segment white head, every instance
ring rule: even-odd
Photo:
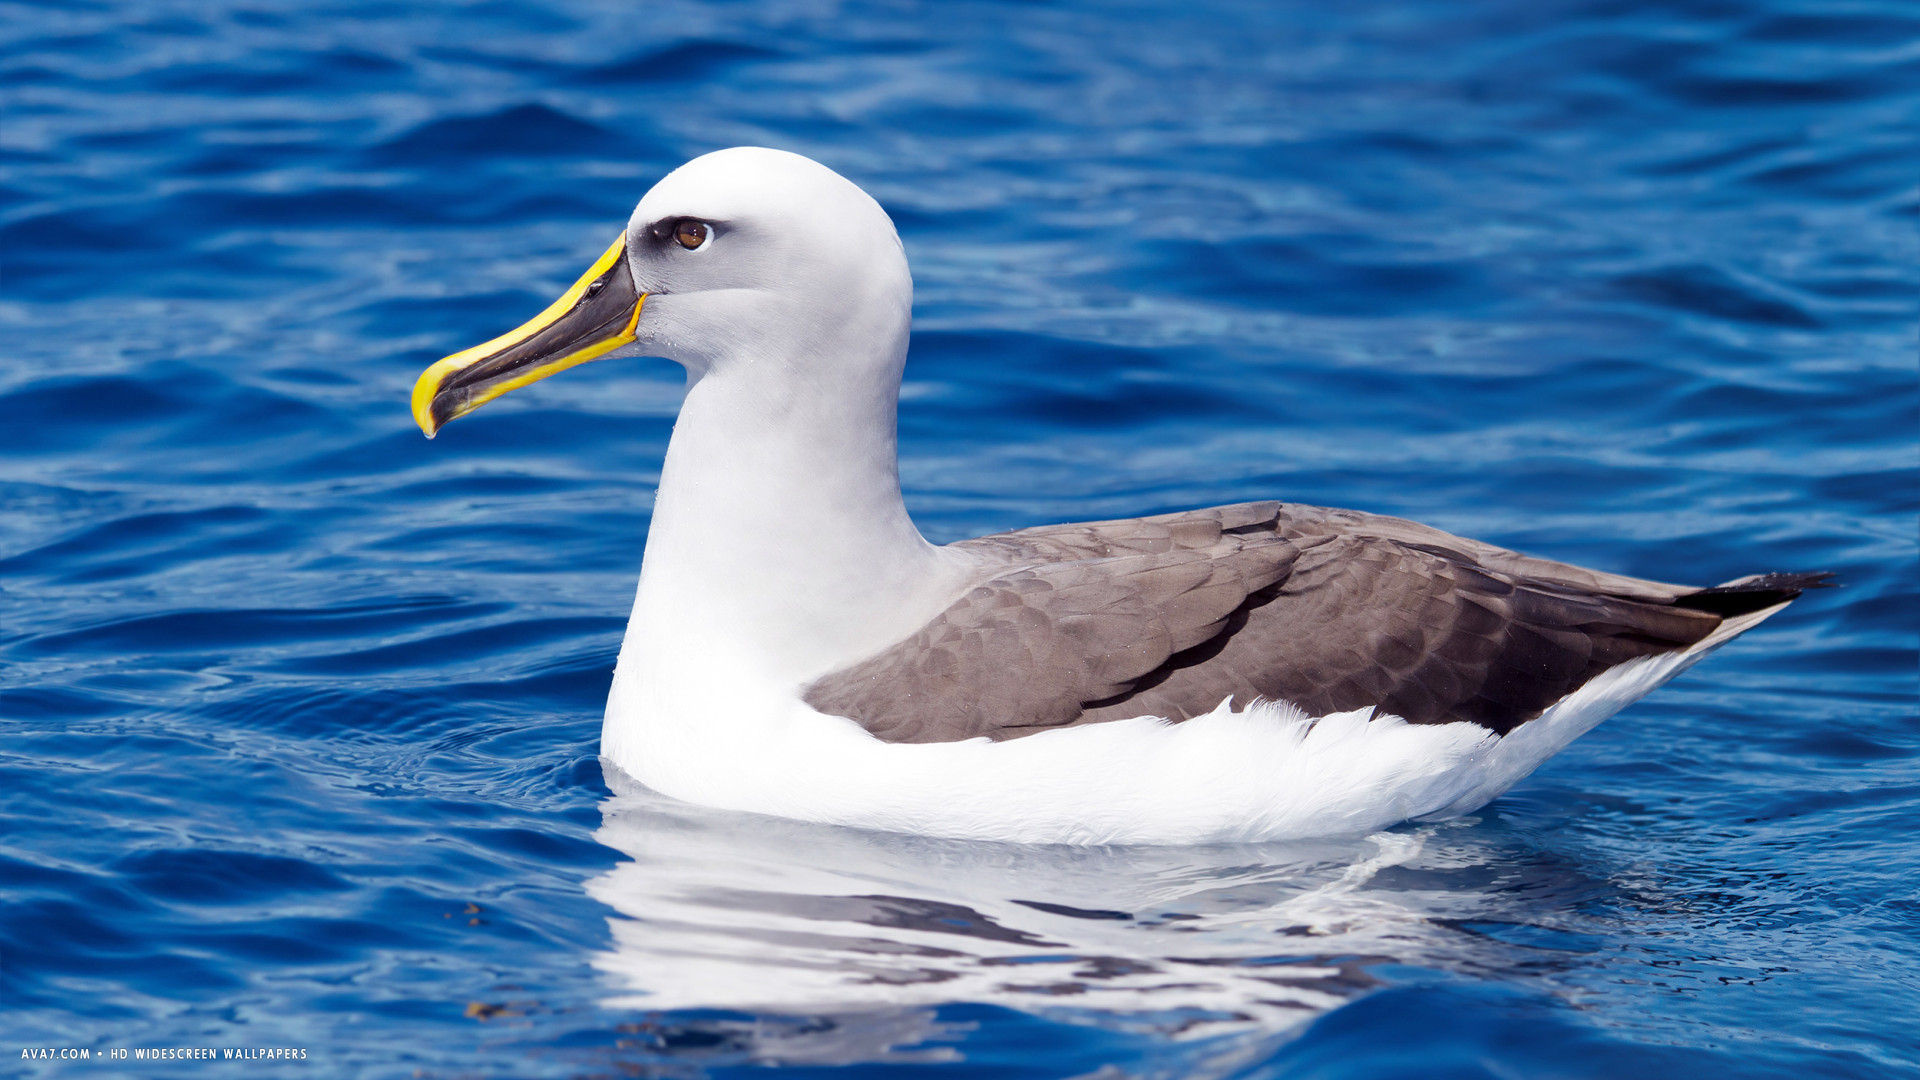
[[[911,282],[904,252],[890,218],[872,197],[833,171],[801,155],[765,148],[733,148],[698,157],[662,179],[638,204],[627,228],[627,260],[636,281],[649,298],[636,343],[641,351],[675,360],[695,371],[734,359],[787,358],[796,344],[812,355],[850,359],[824,347],[846,339],[848,318],[878,319],[904,328],[911,309]],[[867,339],[881,327],[869,326],[854,340]]]
[[[704,154],[667,175],[640,200],[623,235],[556,303],[517,330],[438,362],[421,375],[414,392],[414,416],[430,437],[445,422],[513,389],[580,363],[607,356],[656,355],[678,361],[696,378],[720,372],[765,381],[773,394],[797,385],[897,381],[904,357],[911,310],[911,281],[901,243],[886,212],[856,185],[807,157],[774,149],[743,147]]]

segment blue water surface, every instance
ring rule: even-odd
[[[1902,0],[1469,0],[1457,3],[684,3],[64,0],[6,6],[0,29],[0,977],[0,1060],[27,1048],[300,1048],[296,1062],[22,1062],[26,1075],[631,1076],[1327,1077],[1867,1077],[1920,1075],[1920,637],[1915,535],[1920,524],[1920,10]],[[1759,570],[1835,570],[1841,579],[1599,729],[1473,819],[1318,845],[1075,852],[877,836],[681,807],[602,773],[599,717],[681,384],[665,361],[599,363],[520,392],[426,443],[407,414],[417,371],[534,313],[601,251],[650,183],[691,155],[738,143],[811,154],[871,190],[897,221],[916,271],[916,331],[900,421],[907,500],[930,538],[1274,496],[1399,514],[1526,551],[1626,573],[1707,584]]]

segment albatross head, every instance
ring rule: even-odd
[[[910,317],[911,285],[903,249],[889,217],[868,194],[830,169],[800,155],[764,148],[733,148],[698,157],[666,176],[642,198],[620,238],[553,304],[516,330],[438,361],[419,376],[412,398],[413,416],[429,438],[446,423],[512,390],[581,363],[608,356],[658,355],[684,364],[694,378],[725,370],[766,381],[769,394],[801,381],[898,380]]]

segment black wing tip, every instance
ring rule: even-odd
[[[1793,600],[1806,590],[1832,587],[1834,574],[1830,572],[1806,573],[1768,573],[1725,585],[1704,589],[1674,599],[1675,606],[1730,617],[1752,613]]]

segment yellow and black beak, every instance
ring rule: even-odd
[[[412,396],[412,411],[417,424],[430,439],[442,425],[508,392],[603,355],[635,340],[635,329],[646,295],[639,292],[627,265],[624,234],[562,296],[533,319],[506,334],[435,362],[418,377]]]

